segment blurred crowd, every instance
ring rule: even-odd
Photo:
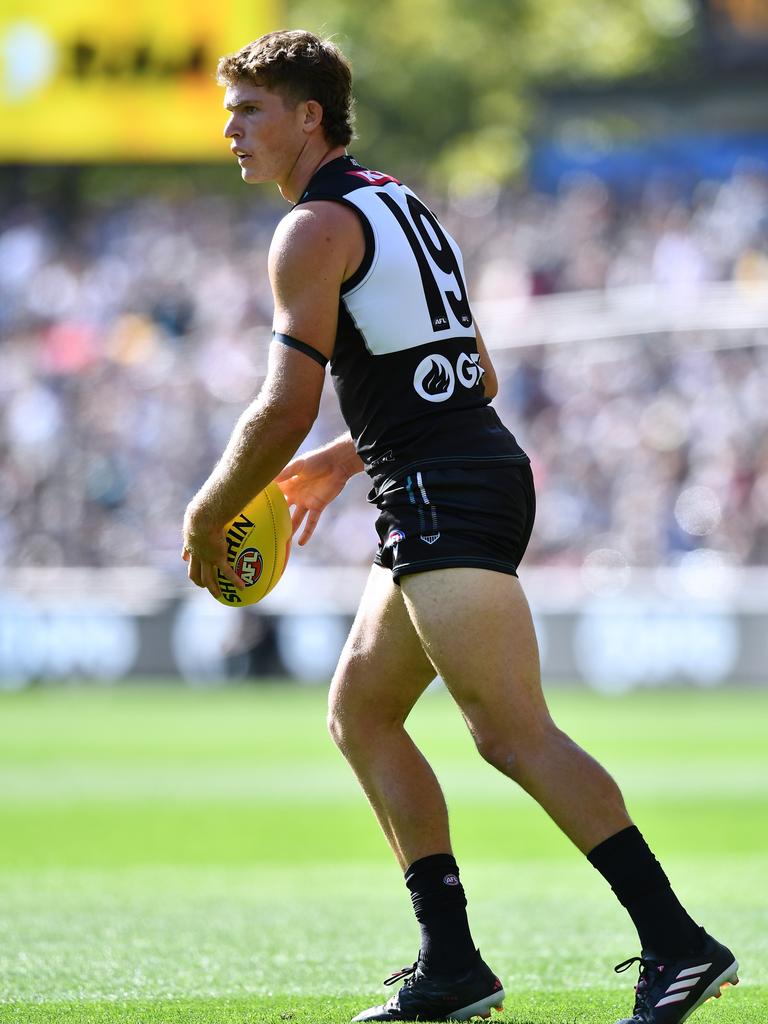
[[[180,525],[186,502],[209,473],[240,412],[263,380],[272,314],[265,259],[272,230],[285,209],[251,192],[248,205],[221,197],[151,198],[83,205],[75,220],[35,201],[0,214],[0,565],[151,565],[180,573]],[[690,339],[683,349],[666,337],[620,339],[588,347],[514,348],[495,354],[502,387],[494,405],[534,460],[540,507],[527,564],[665,565],[692,559],[745,564],[768,563],[768,344],[755,331],[731,349],[718,347],[717,338]],[[526,191],[436,203],[438,211],[464,248],[471,293],[478,299],[499,299],[651,282],[678,290],[730,279],[768,281],[768,178],[748,169],[723,182],[703,182],[689,195],[657,182],[640,195],[620,198],[593,177],[566,180],[557,196]],[[298,558],[329,564],[368,564],[375,550],[374,509],[365,502],[366,481],[357,477],[326,514],[314,539]],[[330,385],[306,446],[321,444],[343,430]]]

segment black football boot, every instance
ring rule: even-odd
[[[625,971],[634,963],[640,963],[640,972],[632,1018],[624,1018],[616,1024],[681,1024],[708,999],[720,997],[722,987],[738,984],[738,964],[730,950],[705,933],[707,939],[702,949],[696,953],[675,960],[665,959],[643,951],[640,957],[632,957],[615,968],[617,974]]]
[[[462,975],[449,979],[434,978],[425,973],[419,961],[393,974],[383,984],[390,985],[405,978],[401,989],[383,1005],[373,1007],[358,1014],[353,1021],[465,1021],[477,1016],[486,1019],[490,1017],[492,1008],[502,1011],[504,994],[502,983],[481,958],[478,950],[476,961],[472,968]]]

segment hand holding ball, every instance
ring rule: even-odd
[[[268,594],[281,578],[289,557],[292,531],[291,518],[286,499],[277,484],[271,482],[224,528],[228,562],[245,584],[244,589],[236,586],[218,569],[217,579],[221,593],[220,603],[230,607],[238,607],[255,604]]]

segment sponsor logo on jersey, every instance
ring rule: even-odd
[[[447,401],[454,392],[455,384],[455,377],[453,368],[449,360],[445,356],[434,354],[424,358],[416,369],[413,380],[415,391],[425,400],[435,403]]]
[[[462,353],[457,361],[456,372],[457,377],[461,384],[468,388],[474,387],[481,379],[485,371],[480,364],[480,354],[477,352],[473,353]]]
[[[258,582],[263,570],[263,561],[261,553],[256,548],[247,548],[241,553],[236,562],[235,567],[235,571],[247,586],[251,586]]]
[[[460,353],[457,361],[455,371],[450,361],[444,355],[436,354],[425,357],[416,368],[413,381],[416,392],[424,399],[431,402],[443,402],[450,398],[454,391],[456,381],[469,390],[480,382],[485,371],[480,364],[480,353]]]
[[[392,183],[399,185],[402,183],[399,180],[387,174],[367,169],[361,169],[345,172],[349,175],[361,178],[371,185],[378,185]]]

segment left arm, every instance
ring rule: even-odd
[[[498,379],[487,349],[479,329],[475,323],[476,338],[478,351],[480,355],[480,364],[485,372],[483,379],[483,383],[486,396],[492,399],[498,392]]]

